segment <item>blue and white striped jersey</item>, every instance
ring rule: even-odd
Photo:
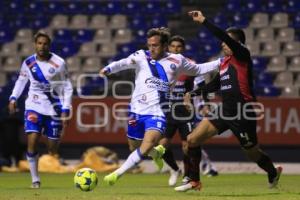
[[[185,74],[193,76],[197,76],[205,74],[218,68],[221,60],[218,60],[201,64],[190,63],[185,57],[180,54],[175,54],[167,53],[164,57],[159,60],[152,60],[149,51],[139,50],[132,54],[128,57],[111,63],[104,69],[110,73],[115,73],[127,69],[135,69],[135,88],[132,95],[130,105],[130,112],[142,115],[148,115],[165,116],[162,106],[168,104],[171,87],[175,84],[178,75]]]
[[[22,93],[28,81],[30,81],[30,85],[27,98],[25,104],[25,110],[32,110],[44,115],[55,115],[65,111],[68,112],[71,106],[72,96],[73,90],[68,74],[65,62],[62,58],[55,54],[51,52],[51,58],[47,61],[41,61],[36,58],[36,54],[32,55],[25,59],[22,64],[20,72],[9,100],[17,100]]]

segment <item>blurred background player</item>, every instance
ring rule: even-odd
[[[160,145],[158,148],[154,148],[158,143],[165,131],[166,122],[165,111],[169,108],[168,95],[170,91],[170,87],[175,83],[177,76],[183,73],[195,76],[207,73],[214,70],[219,66],[220,60],[202,64],[198,64],[190,63],[186,58],[179,54],[171,54],[167,52],[168,44],[170,35],[169,31],[164,28],[152,28],[147,33],[147,44],[149,51],[141,50],[137,51],[126,58],[113,62],[100,71],[100,76],[118,72],[122,70],[133,68],[136,74],[135,81],[135,88],[133,92],[130,104],[128,128],[128,141],[140,145],[136,150],[132,152],[119,169],[104,177],[104,181],[111,186],[127,171],[140,162],[148,155],[154,159],[161,170],[163,163],[162,156],[164,152],[164,148]]]
[[[195,119],[193,113],[187,110],[185,105],[183,105],[183,96],[186,92],[191,91],[194,87],[194,77],[185,75],[180,75],[178,78],[174,88],[172,89],[171,102],[171,110],[167,114],[167,122],[166,131],[164,137],[160,140],[160,144],[166,148],[165,154],[163,156],[164,161],[170,166],[170,177],[168,182],[169,186],[174,186],[176,183],[178,178],[181,174],[181,170],[177,164],[170,146],[171,141],[177,130],[178,130],[182,143],[183,157],[184,171],[184,175],[183,182],[186,183],[195,177],[199,176],[199,165],[201,157],[193,159],[192,165],[187,154],[187,144],[186,139],[187,135],[191,132],[194,125],[194,121]],[[168,47],[168,52],[176,54],[182,54],[185,49],[185,39],[177,34],[170,39]],[[203,149],[202,151],[203,157],[202,164],[204,171],[205,169],[206,174],[212,176],[217,175],[217,171],[214,170],[207,154]],[[204,76],[196,77],[195,82],[197,79],[197,85],[204,84]],[[191,169],[194,165],[195,169]],[[189,61],[194,63],[194,61],[190,60]],[[194,173],[189,171],[196,171]]]
[[[30,171],[32,179],[32,183],[31,188],[40,188],[41,181],[38,172],[38,155],[37,146],[39,138],[42,133],[48,138],[47,142],[49,154],[54,155],[58,155],[58,149],[60,136],[63,129],[67,124],[67,116],[69,115],[71,104],[71,100],[73,91],[71,83],[68,77],[67,69],[65,65],[65,61],[57,55],[49,51],[51,42],[50,36],[43,32],[38,32],[34,38],[35,53],[27,58],[25,60],[22,64],[19,76],[16,82],[9,100],[9,110],[12,115],[16,112],[17,100],[22,93],[28,81],[30,82],[30,85],[27,98],[25,104],[25,131],[27,135],[28,144],[27,149],[27,159],[29,163]]]
[[[256,98],[253,92],[252,61],[249,50],[244,46],[246,38],[243,30],[235,27],[228,28],[225,32],[208,21],[203,15],[201,11],[192,11],[188,14],[192,16],[193,20],[202,24],[213,34],[222,41],[222,48],[225,56],[221,64],[218,77],[215,83],[221,91],[222,103],[216,110],[213,117],[207,116],[209,118],[204,118],[188,137],[187,139],[189,148],[197,146],[204,143],[209,138],[230,129],[239,141],[242,148],[248,157],[258,165],[262,169],[267,172],[268,176],[269,188],[273,188],[277,186],[282,169],[281,165],[275,168],[269,156],[261,150],[257,143],[256,124],[256,115],[253,106],[256,101]],[[243,114],[237,113],[240,110]]]

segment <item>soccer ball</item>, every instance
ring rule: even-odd
[[[83,191],[90,191],[94,189],[97,185],[98,181],[98,178],[96,173],[95,170],[94,170],[90,168],[80,168],[75,174],[74,179],[74,183],[76,187]]]

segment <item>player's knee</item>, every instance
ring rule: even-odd
[[[196,138],[191,135],[188,135],[187,139],[187,143],[188,147],[193,147],[191,148],[199,146],[199,143]]]
[[[182,150],[184,154],[187,154],[188,152],[188,143],[186,142],[182,142]]]

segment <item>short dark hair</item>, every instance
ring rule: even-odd
[[[171,37],[169,41],[169,46],[173,41],[180,42],[183,46],[184,48],[185,46],[185,40],[182,36],[178,35],[175,35]]]
[[[226,29],[227,34],[228,33],[231,33],[233,35],[234,39],[244,44],[245,44],[246,39],[244,31],[242,29],[235,27],[230,27]]]
[[[160,36],[160,40],[161,44],[168,44],[170,37],[170,33],[169,29],[165,27],[160,27],[162,28],[151,28],[147,33],[147,39],[154,36]]]
[[[49,35],[45,32],[44,31],[41,31],[37,32],[34,36],[34,42],[38,42],[37,41],[39,37],[44,37],[48,39],[49,44],[50,44],[52,40],[51,39]]]

